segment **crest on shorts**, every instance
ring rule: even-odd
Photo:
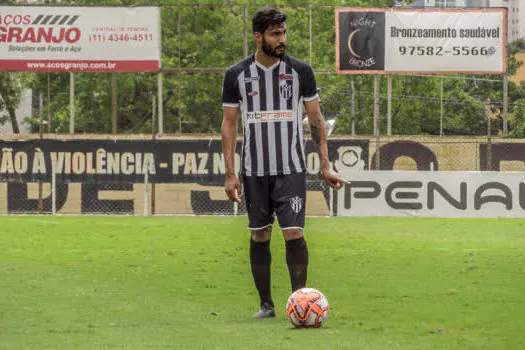
[[[279,87],[280,94],[282,98],[287,99],[288,99],[291,97],[292,93],[292,85],[285,84],[281,84]]]
[[[296,213],[299,213],[301,210],[303,206],[303,200],[301,197],[297,196],[296,196],[289,199],[292,210]]]

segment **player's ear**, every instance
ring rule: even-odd
[[[253,33],[254,35],[254,40],[259,43],[262,42],[263,36],[263,34],[259,32],[255,32]]]

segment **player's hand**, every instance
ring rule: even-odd
[[[345,184],[349,184],[349,181],[342,179],[339,173],[336,172],[331,169],[328,168],[323,170],[322,169],[321,173],[324,179],[329,186],[337,190],[341,189]]]
[[[241,185],[239,179],[236,175],[226,175],[225,186],[225,191],[227,195],[230,200],[238,202],[240,205],[241,201],[240,195],[242,190]]]

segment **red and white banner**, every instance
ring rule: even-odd
[[[160,35],[160,11],[158,7],[135,7],[131,8],[117,7],[98,7],[0,6],[0,71],[58,71],[81,72],[133,72],[158,71],[160,67],[161,40]]]

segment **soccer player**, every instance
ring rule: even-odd
[[[301,116],[305,107],[311,129],[311,135],[320,158],[321,173],[325,181],[334,189],[339,189],[346,183],[331,167],[329,162],[323,117],[321,113],[315,78],[312,69],[308,64],[285,54],[287,25],[286,15],[272,8],[260,8],[254,15],[252,21],[253,33],[257,46],[257,51],[229,68],[225,73],[223,87],[223,99],[222,146],[225,164],[225,191],[230,200],[241,202],[241,183],[235,171],[234,160],[238,109],[242,114],[244,136],[241,161],[241,174],[251,233],[250,248],[250,261],[253,278],[260,297],[260,310],[253,316],[257,318],[275,317],[274,304],[271,294],[270,266],[271,262],[270,241],[275,214],[278,218],[286,243],[286,259],[291,281],[292,291],[305,287],[307,278],[308,252],[303,233],[305,218],[306,168]]]

